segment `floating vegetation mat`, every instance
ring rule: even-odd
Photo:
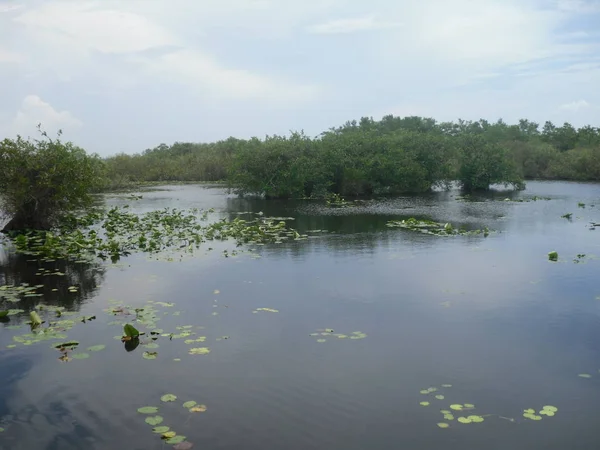
[[[346,334],[340,333],[336,333],[333,329],[329,328],[323,329],[317,329],[316,332],[310,334],[311,337],[315,338],[317,343],[323,343],[330,339],[348,339],[355,340],[367,338],[367,334],[360,331],[356,331]]]
[[[490,419],[495,419],[506,420],[510,422],[517,422],[517,419],[496,414],[491,413],[481,414],[474,403],[448,403],[447,397],[451,396],[448,390],[453,386],[450,384],[444,384],[439,387],[431,387],[421,390],[419,394],[427,396],[428,400],[420,401],[419,405],[423,407],[430,407],[434,405],[447,406],[439,411],[443,421],[437,422],[437,426],[443,429],[450,428],[452,423],[467,424],[478,424]],[[536,421],[542,420],[544,416],[547,417],[552,417],[556,415],[558,411],[557,407],[549,405],[545,405],[540,409],[528,408],[523,410],[522,417],[529,420]]]
[[[257,214],[254,218],[246,220],[239,218],[228,220],[224,219],[204,225],[211,210],[201,211],[196,209],[188,210],[166,209],[148,212],[140,215],[129,212],[126,207],[115,207],[107,211],[95,211],[81,217],[72,217],[64,223],[62,227],[49,231],[40,231],[17,235],[13,239],[17,251],[21,253],[52,258],[77,259],[92,257],[109,258],[113,261],[135,252],[156,253],[171,249],[181,249],[192,252],[208,241],[224,241],[232,238],[238,245],[249,244],[281,243],[286,240],[298,240],[308,238],[287,226],[285,220],[276,220],[282,218],[270,218]]]
[[[427,234],[442,236],[451,236],[482,235],[486,238],[491,232],[486,226],[484,229],[468,230],[462,227],[458,228],[449,223],[443,223],[426,220],[421,220],[413,218],[402,220],[394,220],[388,221],[386,225],[391,228],[400,228]]]

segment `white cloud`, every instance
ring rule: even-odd
[[[22,62],[25,60],[24,56],[18,53],[7,50],[0,48],[0,63],[17,63]]]
[[[587,101],[583,100],[577,100],[579,101],[575,101],[561,105],[560,108],[561,109],[573,112],[577,112],[582,109],[588,108],[591,106],[590,105]]]
[[[14,136],[18,134],[25,136],[33,135],[38,124],[42,123],[42,128],[50,134],[54,133],[60,129],[64,130],[78,128],[83,125],[81,121],[75,117],[68,111],[58,111],[49,104],[36,95],[28,95],[24,99],[19,110],[14,118],[7,128],[7,134]]]
[[[170,30],[159,23],[144,16],[144,9],[133,12],[122,9],[106,9],[115,2],[100,3],[91,1],[76,2],[68,1],[51,1],[38,8],[27,11],[14,19],[16,23],[27,27],[30,36],[43,51],[41,56],[61,80],[71,81],[75,75],[96,70],[111,71],[106,67],[94,65],[94,52],[109,54],[121,59],[116,62],[129,64],[123,78],[132,77],[131,69],[140,83],[166,80],[185,85],[189,90],[216,98],[247,100],[248,99],[287,102],[310,100],[316,90],[311,85],[283,80],[273,76],[264,75],[242,68],[227,67],[186,39],[174,29]],[[157,16],[159,6],[169,16],[166,2],[151,1],[148,8]],[[173,48],[178,48],[166,54],[147,56],[139,53],[147,50]],[[36,66],[40,67],[40,60],[36,60]]]
[[[358,32],[380,30],[402,26],[402,23],[398,22],[387,22],[377,20],[375,15],[364,16],[366,17],[330,20],[324,23],[309,26],[306,30],[310,33],[315,34],[337,34]]]

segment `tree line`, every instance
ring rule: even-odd
[[[589,181],[600,181],[600,128],[588,126],[577,129],[567,122],[560,127],[548,121],[543,125],[523,119],[517,124],[510,125],[501,120],[492,123],[485,120],[473,121],[441,122],[425,117],[395,117],[389,114],[378,121],[365,117],[328,130],[313,139],[302,132],[293,132],[287,136],[268,136],[264,138],[239,139],[233,138],[212,143],[176,143],[170,146],[163,144],[135,155],[119,154],[106,159],[109,185],[116,187],[130,183],[186,181],[227,181],[231,188],[241,194],[260,194],[276,198],[323,196],[333,193],[348,196],[384,193],[422,192],[457,180],[466,191],[488,189],[493,183],[521,188],[525,179],[555,179]]]
[[[326,131],[314,138],[294,131],[287,136],[244,139],[231,138],[213,143],[176,143],[170,146],[163,144],[139,154],[119,154],[106,158],[91,154],[71,143],[51,138],[40,129],[42,140],[6,139],[0,142],[0,210],[11,219],[3,230],[48,229],[60,222],[66,212],[89,205],[92,201],[91,193],[147,182],[206,181],[225,181],[232,190],[240,194],[257,194],[272,198],[327,198],[333,195],[352,196],[425,192],[434,187],[446,187],[457,180],[465,191],[485,190],[497,184],[523,189],[525,179],[557,179],[600,182],[600,128],[586,126],[578,129],[567,123],[559,127],[547,121],[540,129],[539,124],[526,120],[510,125],[500,120],[494,123],[483,120],[475,121],[437,122],[433,119],[414,116],[401,118],[388,115],[377,121],[366,117]]]

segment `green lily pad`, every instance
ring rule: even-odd
[[[93,352],[97,352],[105,349],[106,347],[107,346],[101,344],[99,345],[92,346],[87,348],[87,351]]]
[[[206,347],[201,347],[203,348],[192,348],[189,350],[189,354],[192,355],[204,355],[210,353],[210,349]]]
[[[418,403],[422,406],[429,406],[430,404],[430,402],[427,402],[426,401]]]
[[[166,443],[171,445],[176,444],[178,444],[186,440],[186,436],[178,435],[168,439],[165,441]]]
[[[484,421],[484,418],[481,416],[476,415],[472,415],[467,417],[469,419],[473,422],[475,423],[479,423]]]
[[[465,403],[464,406],[466,408],[473,408],[476,406],[473,404]]]
[[[450,388],[453,386],[450,384],[442,384],[441,386],[445,388]]]
[[[4,428],[0,427],[0,433],[4,432],[6,430]]]
[[[558,410],[558,408],[554,406],[546,405],[547,406],[543,406],[543,410],[545,410],[553,412],[557,412]]]
[[[435,398],[439,400],[442,400],[446,397],[443,395],[436,395]]]
[[[455,410],[459,411],[463,409],[463,405],[459,404],[452,404],[451,406],[450,404],[450,408],[453,410]]]
[[[579,377],[584,378],[589,378],[593,377],[591,375],[586,373],[581,373],[583,374],[578,374]]]
[[[421,389],[420,394],[428,394],[431,393],[427,390],[422,390]]]
[[[444,429],[449,427],[449,424],[441,422],[442,423],[437,423],[437,426],[440,428]]]
[[[535,412],[535,410],[530,408],[525,410],[524,409],[524,413],[530,414],[534,414]]]
[[[454,420],[454,415],[452,414],[444,414],[444,419],[447,420]]]
[[[144,406],[146,407],[141,407],[137,409],[138,412],[144,414],[156,414],[154,413],[158,412],[158,407],[148,406]]]
[[[87,353],[76,353],[70,356],[74,359],[86,359],[90,357],[91,356]]]
[[[472,420],[466,417],[460,417],[456,420],[459,422],[465,424],[471,423],[472,421]]]
[[[169,431],[170,429],[170,427],[166,426],[159,426],[153,428],[153,432],[159,434],[163,434]]]
[[[156,426],[162,423],[163,421],[163,417],[156,415],[158,416],[151,416],[146,418],[145,421],[148,424],[154,426]]]
[[[321,343],[327,342],[326,341],[326,339],[317,339],[316,342]]]
[[[166,394],[162,396],[161,397],[161,401],[166,402],[172,402],[176,400],[177,398],[177,396],[173,394]]]
[[[144,359],[146,359],[153,360],[157,358],[157,352],[150,352],[144,351],[142,355]]]
[[[183,407],[187,409],[189,409],[197,404],[197,402],[195,401],[188,401],[184,403],[183,402]]]

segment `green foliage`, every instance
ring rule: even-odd
[[[48,229],[54,225],[68,212],[90,205],[92,200],[91,193],[104,185],[104,162],[96,155],[87,155],[84,150],[69,142],[63,143],[59,138],[52,140],[42,131],[43,140],[25,140],[19,136],[14,140],[6,139],[0,142],[0,207],[11,219],[4,231],[31,229]]]
[[[473,135],[464,135],[459,140],[460,151],[459,162],[458,179],[464,189],[468,191],[481,190],[488,190],[492,184],[499,184],[510,185],[514,188],[521,189],[525,186],[515,163],[511,157],[507,148],[497,144],[489,143],[481,136]]]

